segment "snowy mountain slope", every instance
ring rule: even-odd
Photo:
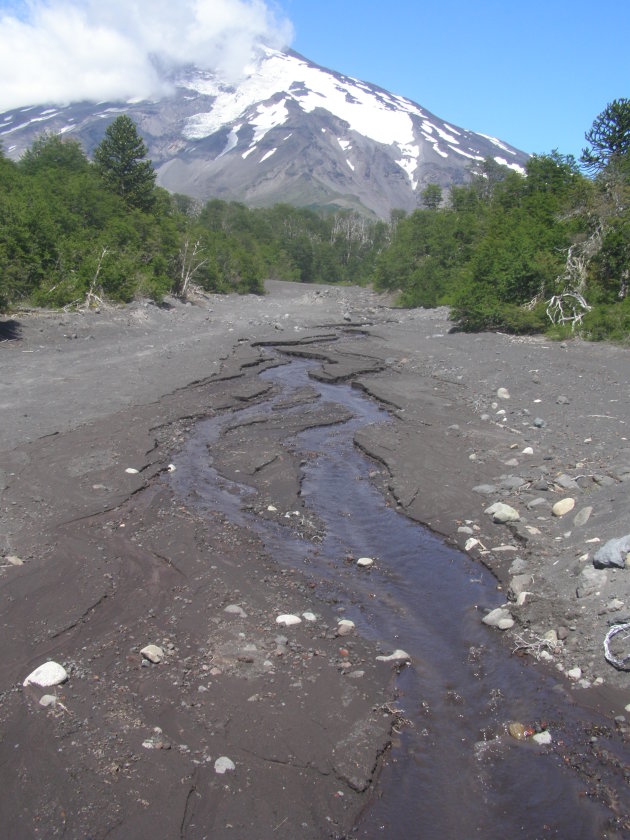
[[[27,108],[0,115],[0,140],[7,155],[17,158],[43,130],[79,137],[89,153],[100,140],[107,125],[118,113],[127,112],[137,123],[158,173],[158,182],[168,189],[206,200],[212,197],[240,200],[255,207],[283,201],[299,205],[361,208],[386,218],[394,207],[410,210],[418,206],[420,193],[429,182],[445,186],[466,181],[472,166],[488,157],[520,171],[528,156],[496,139],[460,129],[432,115],[416,103],[374,86],[319,67],[297,54],[265,49],[235,88],[212,74],[192,68],[172,80],[173,95],[151,102],[77,104],[55,107]]]

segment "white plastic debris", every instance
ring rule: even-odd
[[[49,687],[61,684],[68,679],[68,675],[65,669],[59,664],[53,661],[48,661],[34,670],[32,673],[27,676],[23,683],[25,687],[31,684],[43,687]]]
[[[610,650],[610,642],[616,635],[625,631],[630,631],[630,627],[630,623],[615,625],[608,631],[604,641],[604,650],[606,660],[616,668],[620,670],[630,670],[630,654],[621,659],[613,655]],[[622,638],[626,639],[630,638],[630,632],[629,632]]]

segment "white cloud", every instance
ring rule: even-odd
[[[204,68],[218,70],[225,79],[237,79],[259,43],[281,48],[290,43],[293,33],[289,21],[275,14],[269,2],[261,0],[88,0],[26,0],[22,5],[13,3],[9,11],[0,11],[0,112],[13,108],[52,102],[61,104],[86,99],[95,101],[147,97],[164,92],[165,84],[157,69],[193,63]]]

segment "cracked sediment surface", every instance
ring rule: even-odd
[[[630,620],[630,569],[609,569],[593,592],[576,596],[581,576],[604,541],[630,533],[630,477],[628,351],[614,347],[484,335],[449,334],[445,312],[397,312],[366,290],[270,283],[264,299],[211,297],[165,309],[139,304],[104,313],[20,315],[17,336],[1,343],[0,437],[2,648],[0,659],[0,757],[6,773],[0,800],[0,836],[8,837],[311,837],[344,836],[367,801],[391,730],[392,667],[375,661],[376,646],[357,635],[336,637],[336,594],[331,584],[317,585],[278,564],[256,532],[174,493],[168,472],[198,422],[247,408],[247,419],[234,415],[212,465],[223,478],[255,488],[258,508],[302,512],[299,458],[285,446],[286,438],[305,428],[344,422],[348,413],[338,405],[317,403],[309,387],[298,391],[263,417],[256,410],[274,391],[258,374],[287,355],[314,360],[313,377],[327,383],[348,382],[377,400],[390,413],[390,423],[357,430],[354,443],[376,461],[373,479],[397,508],[463,548],[470,538],[479,541],[469,552],[494,572],[515,620],[506,653],[521,641],[545,653],[570,697],[619,716],[630,701],[630,676],[605,663],[601,642],[612,622]],[[48,658],[62,663],[70,675],[52,708],[38,706],[43,689],[21,687],[24,677]],[[495,501],[507,502],[521,514],[517,525],[498,525],[483,511]],[[531,582],[520,606],[509,592],[517,558]],[[286,629],[275,624],[277,614],[313,612],[317,620]],[[316,541],[320,525],[297,517],[286,526]],[[149,665],[139,652],[148,643],[163,647],[164,661]],[[560,519],[550,512],[555,500],[574,497],[575,510]],[[236,769],[218,775],[214,762],[225,755]],[[582,668],[581,683],[562,676],[576,666]],[[537,643],[549,630],[562,638],[552,644]],[[575,525],[575,516],[592,507],[586,523]],[[291,414],[298,405],[310,407],[306,415]],[[509,400],[496,397],[500,387],[509,389]]]

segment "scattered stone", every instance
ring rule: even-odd
[[[606,610],[609,612],[616,612],[620,610],[624,607],[624,602],[617,598],[613,598],[606,606]]]
[[[506,479],[502,480],[500,484],[501,488],[509,490],[515,490],[519,489],[524,486],[527,482],[522,477],[518,476],[508,476]]]
[[[570,403],[570,399],[563,395],[561,395],[557,397],[556,403],[560,405],[566,405]]]
[[[350,634],[355,630],[355,625],[353,621],[347,619],[343,619],[338,622],[337,628],[337,632],[339,636],[345,636]]]
[[[368,568],[374,565],[374,561],[372,558],[366,557],[362,557],[357,560],[356,565],[361,568]]]
[[[582,676],[582,671],[580,667],[575,667],[566,672],[568,678],[575,682],[579,681]]]
[[[472,488],[474,493],[475,492],[482,495],[492,495],[496,493],[498,489],[497,486],[489,484],[482,484],[476,486]]]
[[[593,564],[596,568],[601,569],[609,567],[625,568],[627,555],[630,550],[630,534],[623,537],[609,540],[597,551],[593,559]]]
[[[162,648],[153,644],[151,644],[144,647],[140,652],[143,658],[155,664],[159,664],[164,658],[164,652]]]
[[[509,460],[504,462],[504,466],[515,467],[519,465],[519,461],[515,458],[513,458]]]
[[[308,612],[304,612],[303,611],[302,616],[305,620],[309,622],[313,622],[317,620],[317,616],[313,613],[309,611]]]
[[[471,527],[467,526],[461,526],[457,528],[459,534],[471,535],[473,534],[473,530]]]
[[[506,388],[502,387],[497,390],[497,397],[500,399],[506,400],[510,399],[510,396],[509,392]]]
[[[562,474],[555,479],[555,483],[560,487],[565,490],[571,491],[575,491],[579,490],[579,486],[575,479],[565,474]]]
[[[348,678],[353,679],[360,679],[364,677],[365,673],[365,671],[361,670],[358,670],[351,672],[348,674]]]
[[[483,623],[491,627],[495,627],[501,630],[507,630],[514,626],[514,620],[509,610],[505,608],[501,607],[491,611],[482,618]]]
[[[174,464],[170,463],[167,468],[168,472],[172,472],[176,471],[176,467]]]
[[[552,514],[557,517],[561,517],[565,515],[571,511],[575,506],[575,499],[568,497],[555,503],[552,508]]]
[[[9,555],[4,558],[11,565],[16,566],[20,566],[24,565],[24,561],[16,555]]]
[[[522,451],[523,456],[524,455],[533,455],[534,451],[532,447],[525,447]]]
[[[277,508],[274,505],[270,504],[269,506],[268,504],[267,511],[270,512],[277,512]]]
[[[408,663],[412,661],[410,655],[403,650],[398,649],[389,655],[380,655],[376,657],[377,661],[397,663]]]
[[[66,670],[59,664],[53,661],[48,661],[37,668],[27,676],[23,683],[25,687],[31,684],[41,687],[50,687],[64,683],[69,678]]]
[[[281,614],[276,619],[276,623],[282,626],[292,626],[297,625],[302,623],[301,618],[295,615],[289,614]]]
[[[605,570],[601,569],[597,569],[592,566],[586,566],[579,574],[576,592],[578,598],[586,597],[599,591],[607,583],[607,574]]]
[[[232,604],[224,607],[224,612],[231,615],[236,615],[242,618],[247,618],[247,614],[240,605]]]
[[[533,422],[533,425],[538,428],[542,428],[546,425],[545,421],[541,418],[540,417],[536,417]]]
[[[44,694],[39,701],[39,705],[45,708],[53,707],[57,704],[57,700],[56,696],[48,694]]]
[[[493,522],[501,524],[514,521],[518,521],[520,519],[520,515],[515,509],[508,505],[500,502],[497,502],[485,510],[485,513],[491,515],[493,518]]]
[[[127,468],[125,471],[127,474],[134,475],[139,473],[139,470],[135,468]]]
[[[509,573],[512,575],[520,575],[524,573],[527,567],[526,561],[521,557],[516,557],[512,563],[509,569]]]
[[[519,722],[511,722],[508,726],[508,731],[511,737],[517,740],[521,741],[525,740],[526,736],[526,732],[525,728],[523,724]]]
[[[466,542],[464,547],[466,551],[470,551],[474,548],[480,544],[478,539],[471,537]]]
[[[576,527],[581,527],[585,525],[588,521],[591,515],[593,510],[593,506],[588,506],[583,508],[578,512],[574,518],[573,522]]]
[[[550,733],[546,730],[540,733],[536,733],[532,736],[532,740],[539,745],[548,745],[552,743],[552,738]]]
[[[558,640],[558,636],[555,629],[551,629],[544,634],[543,639],[553,645],[557,644]]]
[[[221,756],[216,760],[214,764],[214,768],[216,773],[222,775],[227,772],[231,772],[235,771],[236,767],[233,761],[229,758],[225,756]]]
[[[513,600],[517,600],[520,594],[526,592],[531,592],[532,582],[533,584],[532,575],[526,574],[519,574],[511,578],[509,589],[509,596]]]

